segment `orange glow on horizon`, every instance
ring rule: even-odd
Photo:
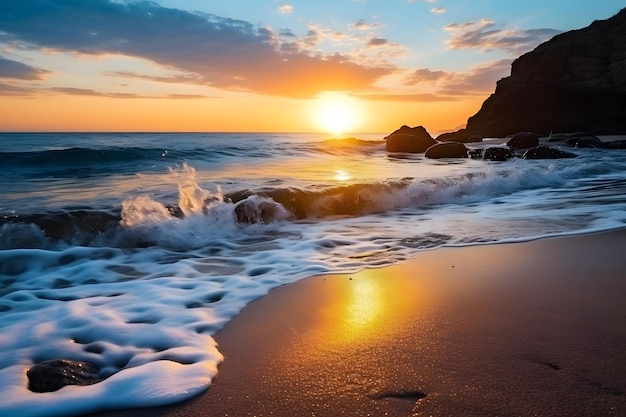
[[[29,98],[19,97],[6,97],[0,100],[0,111],[3,115],[0,125],[0,131],[93,131],[114,132],[131,131],[154,132],[158,131],[185,132],[317,132],[335,135],[363,132],[389,133],[404,124],[412,126],[423,125],[430,132],[450,131],[462,124],[479,109],[482,102],[481,98],[464,101],[442,102],[431,103],[359,100],[340,93],[328,93],[317,99],[294,99],[246,94],[190,99],[155,99],[141,98],[127,99],[104,97],[68,95],[44,95]]]

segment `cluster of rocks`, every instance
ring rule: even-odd
[[[468,119],[466,128],[433,139],[423,127],[402,127],[387,137],[387,151],[392,152],[424,153],[428,158],[479,157],[492,160],[505,160],[517,155],[527,159],[568,158],[576,155],[559,149],[561,147],[609,149],[626,149],[626,141],[604,142],[587,131],[602,135],[615,135],[626,134],[626,7],[610,19],[593,22],[589,27],[560,34],[512,62],[511,75],[498,81],[494,93],[486,99],[479,111]],[[482,137],[509,138],[506,147],[492,147],[485,149],[468,149],[464,144],[480,142]],[[552,134],[552,131],[574,133]],[[545,146],[546,142],[559,146]]]
[[[386,137],[386,150],[390,152],[413,153],[424,153],[425,157],[433,159],[448,158],[469,158],[502,161],[515,157],[520,157],[526,159],[549,159],[572,158],[577,156],[573,153],[561,150],[560,146],[577,148],[626,149],[626,140],[604,142],[597,137],[586,132],[551,134],[544,140],[540,141],[542,135],[531,132],[521,132],[508,136],[505,146],[498,146],[467,148],[466,143],[482,143],[482,137],[470,134],[467,130],[463,129],[452,133],[445,133],[434,139],[423,126],[411,127],[404,125]],[[541,142],[548,142],[557,143],[558,147],[547,146]]]

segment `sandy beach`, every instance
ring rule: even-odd
[[[348,275],[319,276],[275,289],[250,305],[215,336],[225,357],[212,386],[203,394],[184,403],[159,408],[115,411],[97,414],[102,417],[147,416],[565,416],[626,416],[626,258],[624,254],[626,230],[546,239],[528,242],[438,249],[421,253],[412,260],[401,264]]]

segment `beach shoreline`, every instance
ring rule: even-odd
[[[212,385],[205,393],[182,403],[156,408],[111,411],[93,414],[101,417],[150,416],[310,416],[547,415],[624,415],[626,408],[626,309],[623,300],[626,293],[626,260],[622,253],[626,237],[626,228],[613,231],[543,239],[528,242],[444,248],[419,253],[409,262],[353,274],[317,276],[277,288],[249,305],[214,336],[225,358]]]

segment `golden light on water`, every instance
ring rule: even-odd
[[[362,118],[362,112],[359,101],[345,94],[334,92],[326,92],[319,97],[316,101],[313,108],[313,119],[316,125],[324,131],[336,135],[338,135],[356,130]]]

